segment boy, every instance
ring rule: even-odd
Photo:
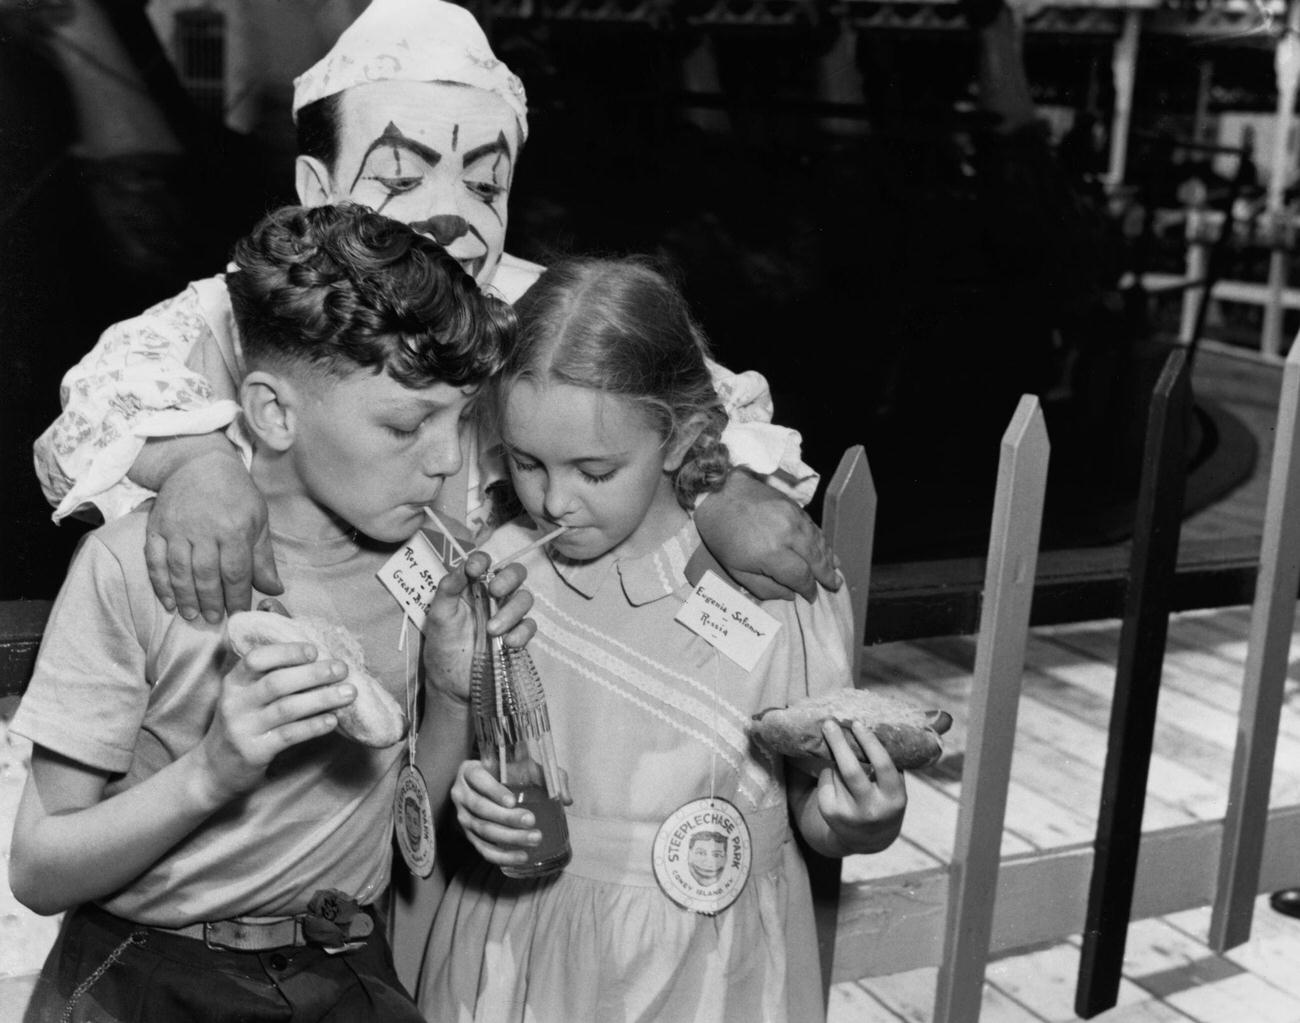
[[[145,513],[139,510],[88,535],[73,562],[52,614],[33,679],[11,727],[34,742],[32,771],[17,814],[11,866],[11,885],[18,899],[41,914],[68,911],[28,1011],[28,1019],[192,1020],[314,1018],[399,1021],[421,1019],[397,978],[373,908],[389,882],[393,796],[406,744],[373,750],[336,734],[337,712],[356,695],[345,666],[300,643],[260,647],[237,660],[222,624],[185,620],[162,606],[151,587],[144,556]],[[376,570],[416,529],[444,479],[460,470],[460,427],[480,383],[497,370],[514,334],[510,307],[489,296],[438,245],[399,223],[353,205],[274,212],[238,245],[229,285],[247,366],[239,393],[244,424],[253,440],[252,476],[266,501],[289,613],[322,617],[347,627],[363,642],[369,671],[405,707],[415,672],[398,645],[401,614],[375,578]],[[521,569],[506,568],[491,588],[507,600],[492,628],[514,644],[528,637]],[[449,702],[433,712],[465,714]]]

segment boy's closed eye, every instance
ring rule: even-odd
[[[437,418],[441,410],[436,408],[425,413],[423,404],[419,410],[411,410],[399,412],[391,418],[381,422],[382,427],[388,432],[396,437],[406,439],[413,437]],[[473,420],[477,416],[478,402],[478,394],[473,394],[460,410],[457,423],[458,427]]]

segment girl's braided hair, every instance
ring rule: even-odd
[[[502,388],[519,379],[563,383],[613,394],[634,401],[650,415],[666,445],[692,421],[703,417],[704,425],[672,479],[679,504],[690,510],[698,494],[719,490],[731,466],[727,450],[720,437],[728,418],[717,396],[707,362],[708,344],[677,285],[643,256],[616,259],[576,258],[562,260],[551,266],[514,306],[519,318],[519,340],[501,373]]]

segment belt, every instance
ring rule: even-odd
[[[287,947],[319,946],[329,953],[347,951],[362,946],[375,927],[369,907],[359,907],[345,930],[336,926],[332,934],[322,937],[318,928],[310,933],[304,925],[310,914],[284,918],[262,919],[239,918],[195,923],[177,928],[151,926],[152,930],[201,941],[211,950],[262,951]],[[319,925],[319,917],[312,922]]]
[[[151,927],[152,930],[202,941],[211,949],[222,949],[242,951],[263,951],[284,947],[302,947],[308,943],[303,933],[302,916],[269,920],[232,919],[197,923],[177,928]]]

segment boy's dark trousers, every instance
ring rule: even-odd
[[[396,977],[382,927],[377,925],[363,948],[332,954],[312,945],[253,951],[210,949],[203,940],[176,935],[123,920],[91,905],[68,912],[38,982],[23,1023],[176,1023],[194,1021],[317,1023],[422,1023],[422,1016]]]

